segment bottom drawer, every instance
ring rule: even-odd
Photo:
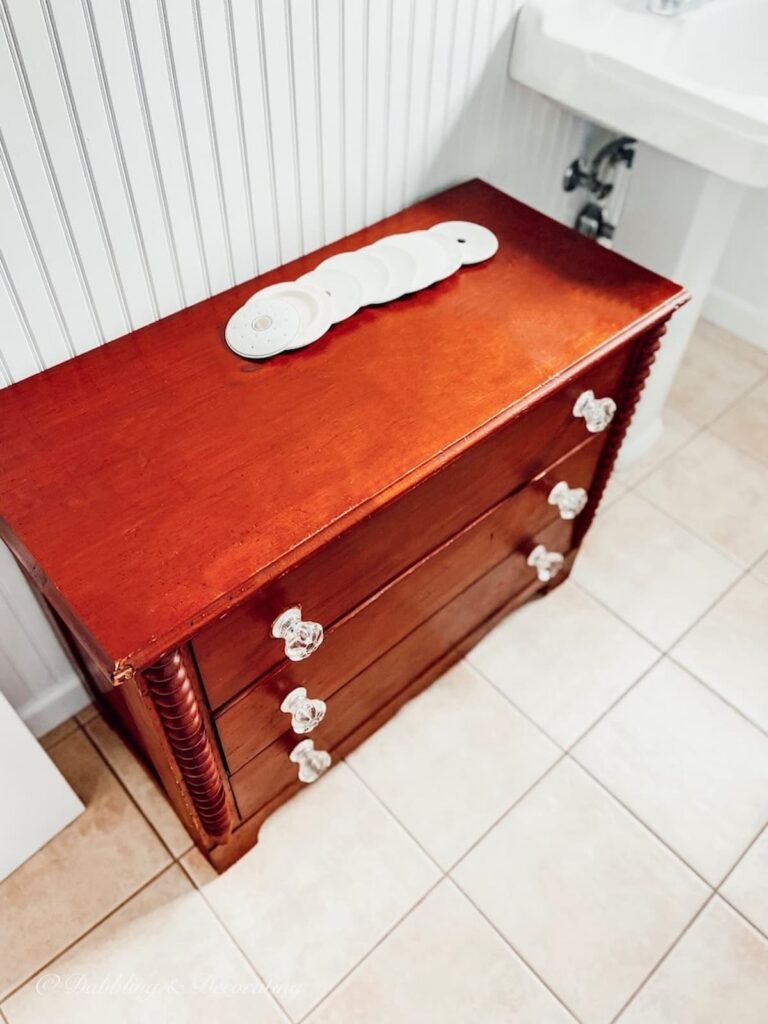
[[[515,595],[536,583],[535,573],[527,563],[527,551],[514,553],[481,578],[329,698],[325,718],[308,738],[289,730],[231,776],[231,784],[242,816],[247,818],[275,797],[282,789],[296,782],[299,766],[290,760],[289,754],[304,739],[312,739],[316,750],[332,751],[349,735],[390,701],[413,680],[475,629]],[[558,520],[537,534],[536,540],[551,550],[566,552],[570,547],[574,523]]]

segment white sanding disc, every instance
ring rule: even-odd
[[[325,291],[331,302],[333,323],[337,323],[346,319],[355,313],[363,303],[363,292],[362,287],[358,279],[348,272],[337,268],[324,268],[312,271],[297,279],[297,283],[308,283]]]
[[[418,291],[446,277],[450,272],[449,265],[442,246],[425,231],[414,231],[387,236],[374,243],[373,250],[382,245],[401,247],[410,254],[416,263],[416,273],[409,291]]]
[[[299,311],[289,302],[279,299],[257,299],[253,297],[230,318],[225,331],[225,338],[228,346],[239,355],[247,358],[258,359],[277,354],[291,345],[298,335],[301,321]]]
[[[453,241],[457,246],[461,261],[465,265],[481,262],[488,259],[494,255],[498,249],[498,239],[490,230],[483,226],[472,222],[456,221],[440,222],[432,227],[428,231],[440,235]]]
[[[414,283],[418,270],[418,266],[415,258],[406,248],[393,244],[388,244],[385,239],[372,245],[359,250],[360,253],[370,253],[385,263],[389,274],[389,284],[387,290],[379,297],[379,302],[387,302],[398,298],[405,294],[414,290]]]
[[[303,347],[317,340],[326,333],[332,324],[333,310],[330,298],[325,291],[310,283],[282,282],[263,289],[256,293],[249,301],[269,299],[280,299],[289,303],[297,310],[300,319],[299,330],[294,338],[285,348],[294,349]]]
[[[390,276],[386,263],[369,250],[365,252],[355,251],[345,252],[329,257],[318,265],[317,270],[326,269],[338,269],[349,273],[358,280],[361,286],[363,295],[363,304],[370,304],[382,301],[381,297],[387,293],[390,285]]]

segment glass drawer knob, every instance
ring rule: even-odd
[[[273,623],[271,632],[273,637],[284,640],[285,646],[285,656],[291,661],[300,661],[310,656],[322,644],[324,636],[322,627],[319,623],[301,620],[301,607],[293,607],[283,612]]]
[[[550,552],[543,544],[538,544],[530,553],[527,560],[527,564],[536,570],[538,579],[542,582],[548,582],[556,576],[563,566],[564,556],[560,553],[554,551]]]
[[[328,751],[315,750],[314,741],[310,739],[305,739],[296,745],[289,755],[290,761],[298,765],[298,779],[303,783],[311,783],[315,781],[330,767],[332,759]]]
[[[577,399],[572,410],[574,417],[584,419],[587,430],[593,434],[605,430],[612,420],[617,408],[615,401],[609,397],[597,399],[591,389],[581,393]]]
[[[280,710],[291,716],[291,726],[295,734],[305,734],[314,730],[325,717],[326,705],[322,700],[308,698],[306,687],[297,687],[290,692],[281,703]]]
[[[558,481],[551,490],[548,497],[548,504],[557,506],[561,519],[566,520],[572,520],[581,513],[588,503],[588,492],[583,488],[570,488],[566,481]]]

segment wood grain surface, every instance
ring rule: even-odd
[[[0,392],[0,510],[3,535],[82,645],[117,682],[125,680],[294,564],[428,476],[559,385],[562,375],[660,321],[685,300],[683,289],[588,241],[481,182],[470,181],[339,242]],[[362,310],[310,347],[260,363],[246,362],[227,350],[222,337],[228,317],[259,287],[301,275],[330,253],[367,244],[387,233],[422,228],[445,219],[477,220],[497,232],[501,249],[491,261],[462,269],[451,278],[408,298]]]

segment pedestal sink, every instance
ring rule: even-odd
[[[616,250],[686,285],[694,300],[673,320],[621,454],[625,464],[640,456],[662,433],[662,407],[711,283],[746,187],[768,187],[768,2],[764,0],[689,0],[673,18],[650,13],[645,0],[526,0],[519,11],[510,63],[510,76],[598,124],[640,140],[627,201],[613,242]]]

